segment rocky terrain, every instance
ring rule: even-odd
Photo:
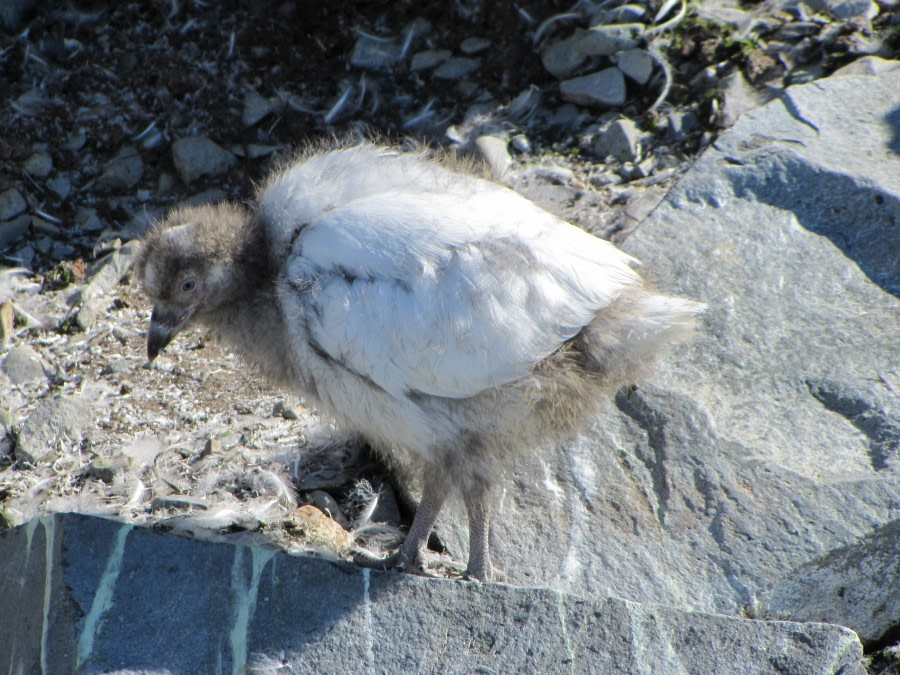
[[[212,541],[254,546],[246,588],[226,568],[223,581],[245,604],[273,550],[347,560],[354,547],[387,548],[410,518],[407,497],[386,468],[300,400],[258,381],[211,337],[195,331],[180,337],[150,369],[143,346],[149,311],[130,272],[136,237],[174,203],[247,198],[273,163],[299,143],[327,134],[379,133],[438,144],[481,158],[504,181],[550,209],[640,256],[661,285],[711,303],[705,334],[677,363],[640,388],[636,401],[617,400],[588,435],[521,468],[499,505],[498,560],[514,590],[463,591],[404,580],[412,608],[435,597],[456,608],[590,602],[596,613],[624,611],[631,619],[634,666],[688,664],[693,648],[668,630],[696,631],[703,645],[725,645],[749,656],[786,644],[780,627],[681,611],[841,624],[855,630],[868,652],[871,673],[898,667],[900,460],[897,336],[900,80],[894,58],[898,42],[898,8],[886,2],[732,4],[486,3],[477,2],[417,3],[195,3],[9,2],[0,11],[0,312],[0,423],[0,528],[29,524],[0,539],[12,562],[42,536],[47,553],[36,582],[67,558],[53,546],[83,546],[101,561],[81,579],[66,562],[67,586],[100,589],[111,544],[94,549],[67,532],[95,531],[99,541],[118,542],[116,531],[64,519],[33,521],[44,515],[77,511]],[[812,635],[813,655],[790,647],[792,673],[860,668],[856,638],[846,631]],[[99,628],[88,590],[80,589],[81,615],[62,602],[59,623],[72,622],[79,656],[95,670],[138,666],[83,642]],[[439,525],[433,573],[453,579],[464,559],[464,531],[452,512]],[[593,645],[563,620],[562,644],[585,660]],[[229,644],[208,647],[234,664],[249,662],[233,635]],[[219,549],[187,549],[166,539],[171,555],[229,557]],[[9,595],[20,571],[10,561],[0,586]],[[513,661],[546,669],[564,666],[549,659]],[[715,662],[698,660],[688,672],[714,672]],[[164,572],[146,586],[166,593]],[[618,609],[602,603],[611,595],[630,601]],[[272,640],[251,653],[287,650]],[[287,654],[284,668],[313,663]]]

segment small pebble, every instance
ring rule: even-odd
[[[460,57],[452,57],[439,66],[433,73],[433,77],[440,79],[451,80],[458,80],[474,72],[479,69],[481,64],[480,59]]]
[[[120,149],[112,159],[107,162],[101,175],[94,183],[94,187],[103,191],[123,191],[134,187],[140,180],[143,174],[143,162],[139,151],[132,146],[125,146]]]
[[[245,96],[242,117],[242,125],[249,127],[255,125],[273,111],[274,107],[273,103],[268,99],[262,96],[255,91],[251,91]]]
[[[512,147],[518,152],[522,154],[528,155],[532,154],[533,150],[530,141],[526,135],[522,134],[515,134],[510,140]]]
[[[31,216],[24,214],[6,222],[0,222],[0,249],[4,249],[8,245],[19,239],[28,232],[31,222]]]
[[[126,455],[118,455],[110,458],[100,457],[96,458],[90,465],[90,472],[92,476],[108,484],[113,482],[117,473],[124,473],[130,471],[134,468],[134,463],[132,459]]]
[[[477,37],[470,37],[463,40],[460,45],[460,50],[462,53],[470,56],[478,54],[484,51],[492,44],[491,40]]]
[[[87,232],[97,232],[103,229],[103,225],[98,216],[96,210],[81,206],[76,209],[75,221],[81,229]]]
[[[35,152],[24,162],[23,167],[26,172],[30,175],[37,178],[46,178],[52,170],[53,166],[51,157],[46,152]]]
[[[5,345],[14,333],[14,309],[11,301],[8,300],[0,304],[0,346]]]
[[[507,140],[496,136],[486,135],[476,138],[475,145],[483,159],[490,166],[492,173],[495,178],[502,178],[507,172],[512,164],[512,158],[510,157]]]
[[[623,162],[634,161],[638,158],[640,151],[641,133],[633,121],[623,118],[612,122],[605,128],[598,131],[594,138],[593,145],[593,151],[596,157],[603,158],[611,155],[616,159]]]
[[[59,176],[47,180],[47,187],[62,200],[66,199],[71,192],[72,187],[69,179],[63,176]]]
[[[11,188],[0,192],[0,221],[7,221],[21,214],[26,210],[28,206],[25,200],[16,188]]]
[[[653,59],[649,53],[645,50],[636,48],[622,51],[617,56],[617,66],[625,75],[641,85],[646,84],[650,78],[653,70]]]
[[[431,69],[445,62],[451,57],[452,53],[448,50],[435,49],[419,52],[412,56],[410,65],[410,69],[414,72]]]
[[[599,72],[584,76],[567,80],[560,83],[560,94],[564,100],[581,105],[596,107],[613,107],[622,105],[625,101],[626,91],[624,76],[618,68],[608,68]]]
[[[621,24],[634,23],[640,21],[646,17],[646,10],[642,5],[626,4],[610,9],[602,9],[596,12],[592,18],[591,25],[610,24]]]
[[[217,437],[212,437],[207,439],[200,457],[205,457],[214,454],[221,453],[222,446],[221,445],[221,440]]]
[[[541,52],[542,64],[549,73],[558,79],[563,79],[573,74],[586,60],[587,56],[578,50],[578,46],[584,34],[584,30],[578,30],[568,38],[548,44]]]
[[[356,43],[351,58],[351,64],[355,67],[372,70],[388,70],[403,58],[403,49],[401,45],[389,40],[374,39],[367,36],[361,36]]]
[[[28,345],[21,345],[11,350],[4,359],[0,368],[14,385],[46,379],[46,371],[45,366],[39,354]],[[12,305],[7,301],[2,307],[9,307],[7,311],[10,316],[10,333],[12,328]]]
[[[313,490],[308,495],[310,503],[337,522],[346,530],[351,529],[351,524],[342,511],[337,501],[328,493],[323,490]]]
[[[645,28],[641,23],[605,25],[593,27],[584,33],[578,43],[577,48],[580,53],[587,56],[609,56],[621,51],[633,48],[637,46]]]
[[[283,401],[279,401],[274,404],[272,413],[273,417],[280,417],[289,420],[296,420],[300,418],[300,415],[297,409],[288,405]]]
[[[234,156],[210,139],[206,137],[187,137],[176,140],[172,145],[173,162],[178,173],[184,183],[188,184],[203,176],[216,176],[226,172],[236,161]]]

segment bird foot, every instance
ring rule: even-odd
[[[354,556],[354,562],[358,565],[369,569],[403,571],[423,575],[427,575],[427,566],[424,553],[420,551],[412,555],[406,554],[402,549],[395,554],[382,558],[365,551],[357,551]]]
[[[463,574],[463,579],[472,581],[485,582],[505,582],[507,577],[505,573],[488,563],[486,566],[474,566],[470,565]]]

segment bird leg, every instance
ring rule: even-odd
[[[448,480],[434,472],[426,472],[422,496],[409,532],[398,552],[386,558],[377,558],[364,554],[355,556],[357,564],[374,569],[419,569],[424,570],[426,565],[425,552],[429,536],[449,492]]]
[[[463,496],[468,518],[469,534],[469,558],[465,577],[482,581],[491,581],[494,574],[489,552],[489,511],[487,495],[487,490],[482,486],[477,484],[464,492]]]

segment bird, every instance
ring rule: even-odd
[[[405,148],[374,140],[317,144],[301,150],[263,179],[252,202],[176,207],[150,228],[142,241],[135,268],[152,305],[146,352],[150,362],[188,325],[204,326],[270,381],[309,398],[320,411],[420,478],[421,496],[411,526],[397,552],[389,556],[361,555],[356,560],[366,567],[424,572],[428,538],[448,497],[462,498],[468,520],[469,552],[465,578],[482,582],[496,578],[489,548],[492,497],[515,462],[576,434],[618,389],[636,381],[668,347],[689,337],[706,305],[689,299],[657,292],[637,274],[638,261],[613,245],[554,215],[454,155],[425,147]]]

